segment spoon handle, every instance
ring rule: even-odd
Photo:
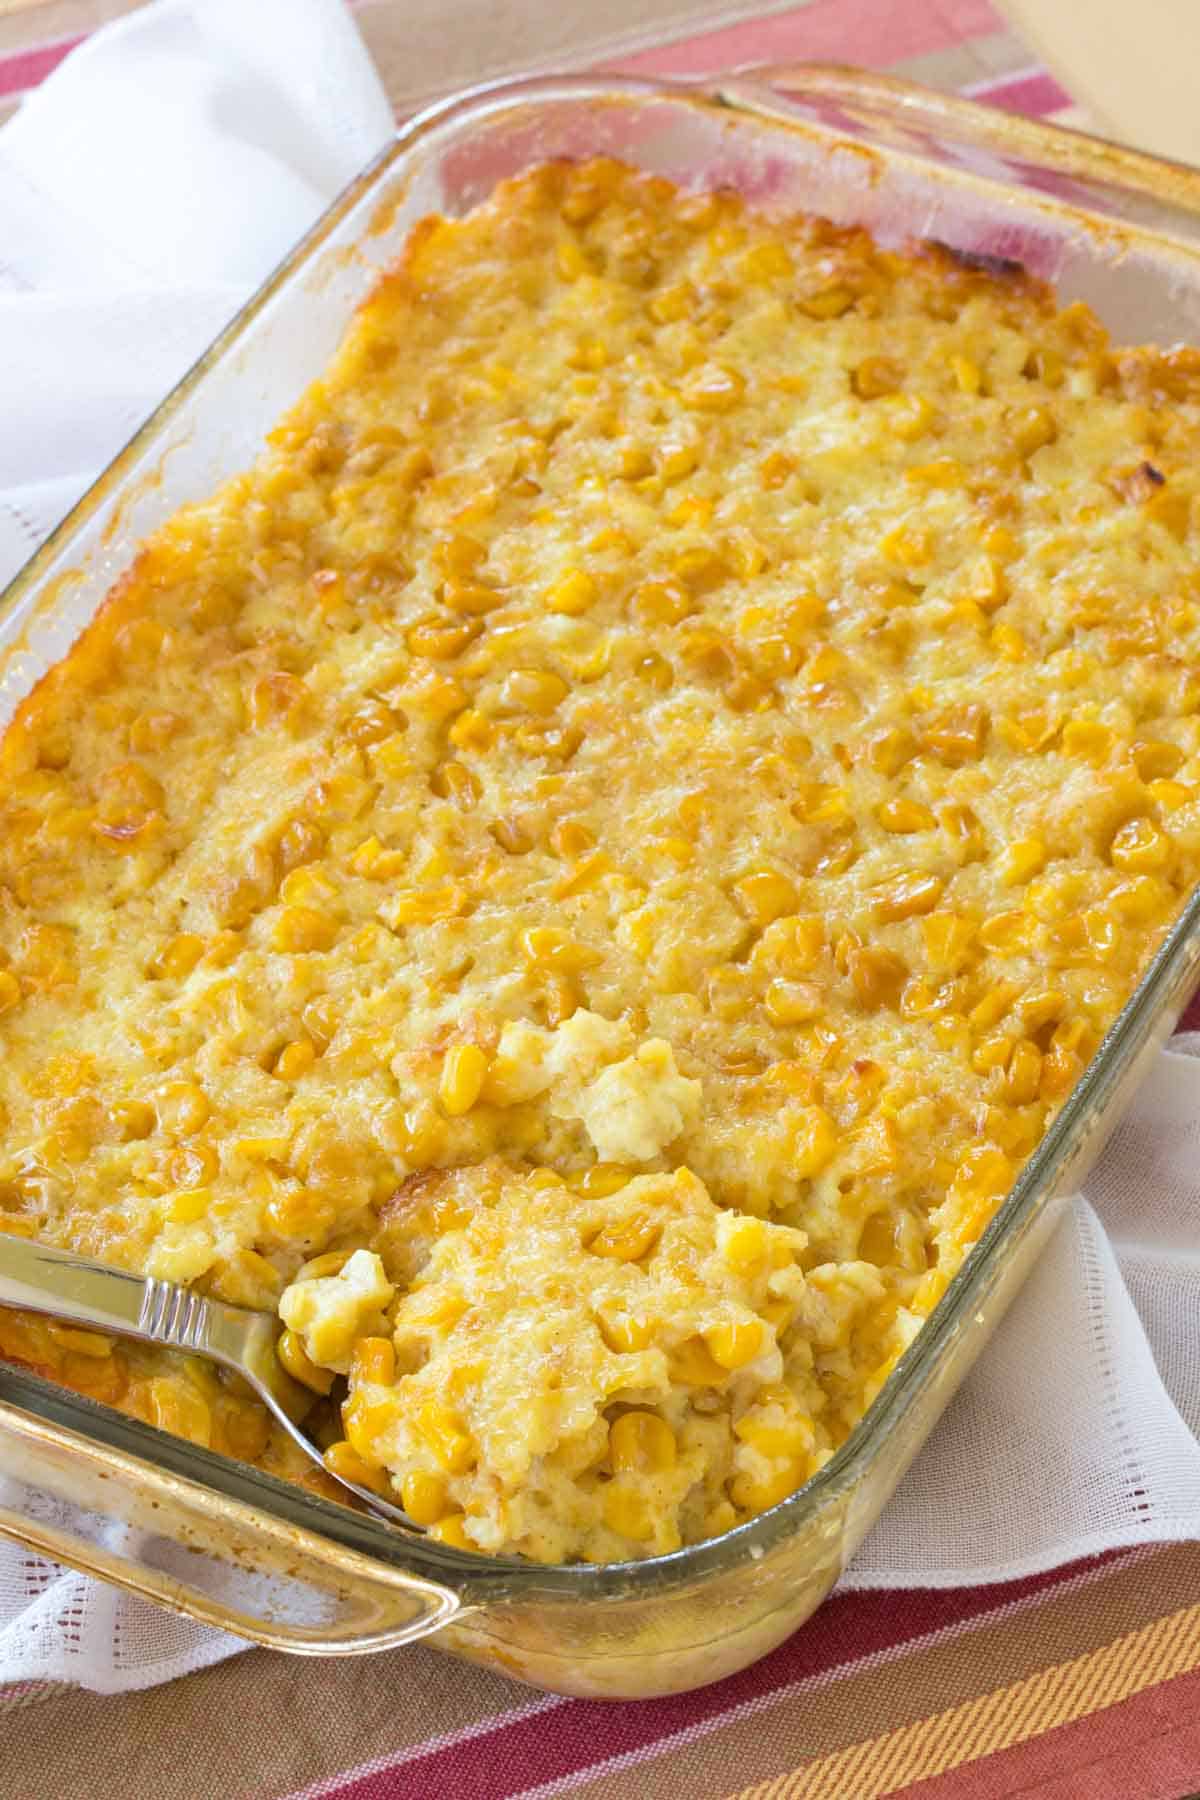
[[[247,1334],[262,1315],[210,1300],[186,1287],[91,1261],[47,1245],[5,1234],[0,1240],[0,1304],[48,1314],[65,1321],[106,1332],[132,1336],[238,1366],[244,1362]]]

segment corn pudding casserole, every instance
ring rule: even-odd
[[[312,1426],[332,1470],[389,1495],[446,1544],[551,1561],[641,1558],[721,1533],[803,1485],[850,1433],[1009,1189],[1200,873],[1200,353],[1112,348],[1096,319],[1013,266],[924,244],[901,254],[817,219],[770,220],[728,194],[691,194],[599,161],[534,169],[459,221],[425,220],[254,466],[152,536],[85,634],[22,705],[0,744],[0,1227],[281,1315],[280,1359],[313,1394]],[[208,1364],[13,1313],[0,1316],[0,1353],[198,1443],[306,1479],[259,1403]]]

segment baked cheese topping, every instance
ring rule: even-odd
[[[814,219],[768,220],[728,195],[689,195],[605,161],[532,170],[460,221],[426,220],[255,465],[152,536],[87,633],[22,706],[0,745],[0,1225],[282,1316],[284,1362],[309,1386],[330,1468],[391,1493],[444,1542],[552,1560],[642,1557],[725,1530],[806,1482],[854,1427],[1039,1141],[1200,870],[1200,357],[1112,348],[1095,319],[1021,273],[926,246],[901,254]],[[300,1473],[255,1401],[207,1366],[7,1314],[0,1350],[199,1442]]]

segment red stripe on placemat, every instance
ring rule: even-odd
[[[326,1779],[315,1791],[330,1800],[493,1800],[518,1795],[618,1759],[652,1750],[680,1733],[715,1726],[742,1705],[763,1706],[775,1694],[802,1681],[830,1677],[887,1653],[896,1654],[919,1640],[1098,1575],[1127,1552],[1115,1552],[1016,1582],[963,1589],[852,1592],[833,1596],[805,1627],[761,1662],[712,1686],[660,1700],[622,1705],[575,1701],[527,1718],[504,1721],[464,1742],[424,1753],[407,1751],[392,1762]]]
[[[1200,1669],[1172,1678],[1074,1722],[1054,1727],[1009,1749],[993,1753],[938,1776],[888,1792],[891,1800],[1013,1800],[1019,1795],[1022,1800],[1186,1800],[1200,1789]]]
[[[41,45],[0,58],[0,97],[12,97],[22,94],[38,85],[82,42],[87,33]]]
[[[958,45],[1005,28],[987,0],[940,0],[939,4],[915,6],[897,5],[894,0],[812,0],[811,4],[789,11],[749,20],[620,59],[619,68],[630,72],[705,75],[750,62],[781,62],[799,59],[845,61],[878,68]]]
[[[1046,70],[1032,69],[994,82],[977,84],[966,90],[969,97],[1007,111],[1032,116],[1043,116],[1060,111],[1071,104],[1070,96]]]

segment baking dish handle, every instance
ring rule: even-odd
[[[445,1586],[279,1519],[248,1502],[189,1479],[165,1466],[110,1447],[99,1465],[94,1444],[61,1424],[0,1400],[0,1537],[251,1642],[291,1653],[317,1655],[361,1654],[396,1647],[436,1632],[464,1610],[458,1596]]]

